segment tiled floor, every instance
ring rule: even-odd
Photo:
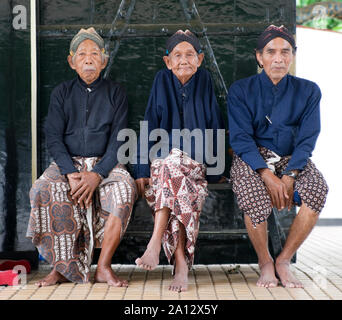
[[[33,271],[27,278],[27,284],[13,287],[0,287],[0,300],[46,300],[113,300],[196,300],[204,299],[209,300],[247,300],[251,299],[264,300],[310,300],[314,299],[325,300],[342,300],[342,226],[338,227],[316,227],[297,253],[297,263],[292,265],[296,275],[305,285],[304,289],[287,289],[280,286],[271,289],[261,288],[255,285],[259,272],[258,266],[254,264],[246,265],[195,265],[190,277],[189,291],[182,293],[176,293],[168,291],[168,286],[171,280],[171,266],[160,266],[153,271],[148,272],[137,268],[133,265],[112,265],[118,276],[129,280],[129,288],[114,288],[104,284],[96,283],[80,284],[66,283],[49,287],[37,288],[34,282],[48,274],[50,269],[43,266],[37,271]]]

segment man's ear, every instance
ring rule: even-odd
[[[203,61],[204,57],[204,53],[200,53],[199,55],[198,53],[198,61],[199,59],[198,63],[198,67],[200,67]]]
[[[70,55],[68,55],[67,60],[68,62],[70,67],[74,70],[76,69],[76,67],[73,62],[72,60],[72,56]]]
[[[101,70],[104,70],[106,67],[108,63],[109,59],[110,58],[106,57],[105,58],[102,64],[101,65]]]
[[[163,60],[166,66],[170,71],[171,69],[170,57],[168,56],[163,56]]]
[[[258,51],[256,51],[256,58],[259,65],[259,67],[261,67],[262,69],[263,65],[262,54]]]

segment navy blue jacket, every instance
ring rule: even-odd
[[[263,70],[261,73],[244,79],[239,80],[232,84],[229,90],[227,99],[230,141],[233,151],[255,170],[268,167],[256,147],[261,146],[266,147],[281,156],[292,155],[286,170],[303,169],[312,153],[320,130],[320,105],[321,93],[319,87],[314,82],[289,75],[287,75],[275,86]]]
[[[217,103],[211,78],[209,72],[201,67],[184,86],[180,82],[171,70],[165,69],[160,70],[156,75],[154,80],[145,114],[144,120],[148,122],[148,135],[153,129],[160,128],[166,130],[169,136],[168,143],[168,149],[171,150],[174,145],[172,143],[172,129],[188,129],[191,131],[198,129],[202,131],[204,137],[205,129],[219,129],[224,129],[224,124],[219,107]],[[150,163],[146,164],[141,163],[140,137],[137,152],[137,158],[138,164],[134,166],[134,174],[136,179],[150,176]],[[194,139],[191,139],[191,158],[195,160],[199,145],[195,145]],[[220,175],[207,176],[208,182],[215,182],[219,180]],[[216,139],[216,130],[215,131],[213,145],[213,155],[217,156]],[[156,143],[151,140],[148,145],[148,151]],[[204,163],[209,166],[204,155],[199,162]],[[204,138],[202,148],[206,151],[207,142]],[[183,150],[182,139],[179,148]],[[160,152],[156,154],[160,157]]]
[[[90,85],[88,85],[78,77],[72,80],[63,82],[52,91],[49,108],[48,115],[46,119],[45,128],[48,150],[56,163],[59,167],[62,175],[78,171],[73,164],[71,157],[75,156],[90,157],[103,157],[94,167],[92,171],[97,172],[105,178],[118,162],[117,155],[117,151],[122,143],[116,139],[119,131],[127,126],[128,103],[124,89],[118,84],[100,77]]]

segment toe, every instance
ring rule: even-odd
[[[170,291],[176,291],[176,287],[171,285],[169,288]]]
[[[122,286],[124,287],[128,287],[128,281],[124,280],[122,282]]]
[[[40,287],[44,287],[47,286],[47,282],[45,281],[41,281],[40,283]]]
[[[272,282],[270,285],[271,288],[274,288],[278,286],[278,281],[274,281],[276,282]]]

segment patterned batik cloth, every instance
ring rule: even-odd
[[[267,190],[259,174],[255,171],[239,157],[234,152],[230,175],[232,183],[232,188],[236,196],[238,205],[242,212],[250,217],[254,228],[258,224],[264,222],[272,212],[272,208],[271,199]],[[328,191],[328,187],[324,178],[312,161],[309,158],[306,166],[301,170],[296,179],[294,185],[294,190],[298,192],[302,202],[308,207],[318,214],[321,212],[325,203]],[[281,174],[286,168],[291,156],[279,157],[280,161],[273,161],[278,157],[275,153],[264,147],[259,147],[259,152],[269,166],[276,176],[281,178]]]
[[[155,159],[151,165],[151,185],[146,188],[145,196],[148,203],[152,207],[154,217],[155,212],[165,207],[171,210],[167,227],[163,235],[162,242],[165,254],[170,264],[174,264],[174,255],[179,239],[180,222],[184,225],[186,234],[185,247],[185,255],[189,270],[193,264],[195,246],[199,230],[199,219],[203,204],[208,193],[207,188],[207,182],[205,178],[206,166],[191,159],[186,153],[174,148],[165,159]]]
[[[31,212],[26,236],[32,238],[32,242],[37,248],[42,257],[49,263],[55,267],[57,271],[70,281],[78,283],[84,283],[89,281],[90,271],[94,247],[100,247],[104,237],[104,229],[108,216],[112,214],[120,219],[122,224],[120,238],[124,235],[129,222],[134,202],[137,198],[137,192],[135,183],[123,165],[118,164],[100,184],[94,193],[92,206],[88,209],[83,209],[78,205],[73,205],[70,193],[70,186],[65,176],[61,174],[57,165],[53,162],[33,185],[30,191]],[[74,157],[73,161],[76,168],[80,171],[91,171],[100,158],[94,157],[90,158]]]

